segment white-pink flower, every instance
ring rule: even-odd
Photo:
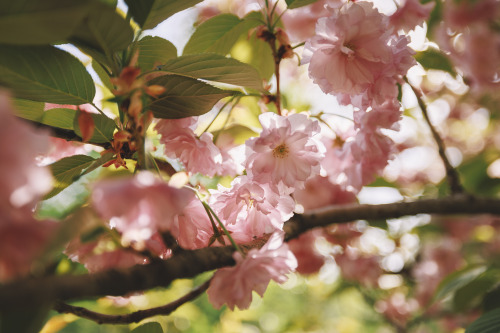
[[[405,74],[407,68],[401,64],[412,64],[411,51],[401,52],[402,45],[406,49],[408,41],[405,36],[395,36],[386,16],[378,12],[371,3],[361,1],[348,3],[333,12],[331,16],[319,19],[316,28],[316,35],[306,42],[302,63],[309,63],[309,75],[313,80],[326,93],[340,95],[342,102],[351,102],[343,95],[354,96],[363,94],[386,77],[391,78]],[[372,88],[372,93],[377,91]]]
[[[424,21],[429,17],[430,13],[435,6],[435,2],[430,2],[425,4],[421,4],[419,0],[403,0],[401,5],[398,8],[390,17],[390,21],[391,25],[398,29],[405,30],[403,31],[407,32],[416,28],[415,27],[419,25],[423,25]]]
[[[260,237],[265,233],[271,233],[277,229],[282,231],[283,223],[292,216],[295,205],[294,201],[290,195],[282,195],[278,192],[278,188],[264,183],[258,183],[250,179],[246,176],[241,176],[234,180],[231,188],[227,189],[221,186],[215,191],[211,191],[211,206],[216,212],[219,218],[223,219],[227,225],[238,225],[250,238],[254,236]]]
[[[210,286],[207,292],[209,300],[215,308],[219,308],[225,303],[232,311],[236,305],[239,309],[245,309],[249,307],[252,299],[252,291],[255,291],[262,297],[271,279],[279,283],[284,283],[287,279],[286,274],[295,270],[297,266],[297,261],[289,249],[287,244],[283,244],[283,233],[274,233],[265,245],[260,249],[251,249],[244,258],[239,252],[235,252],[233,256],[236,262],[236,266],[219,269],[215,274]]]
[[[160,120],[156,125],[156,129],[161,135],[160,142],[164,144],[165,148],[165,155],[170,158],[179,159],[183,164],[185,168],[188,172],[196,173],[198,172],[208,176],[214,176],[219,170],[222,163],[222,155],[218,148],[214,145],[212,134],[205,132],[199,138],[194,134],[193,127],[197,120],[192,117],[187,118],[167,120]]]
[[[179,189],[170,186],[149,172],[142,172],[133,177],[102,180],[96,183],[93,189],[92,199],[93,205],[101,217],[109,220],[110,226],[121,232],[124,242],[141,242],[149,240],[157,230],[166,231],[171,228],[173,217],[181,213],[185,207],[195,195],[191,190],[184,188]]]
[[[259,137],[252,138],[246,141],[247,153],[247,159],[245,165],[248,176],[253,180],[262,183],[282,184],[289,188],[302,188],[308,178],[320,172],[320,162],[324,155],[324,146],[313,137],[320,131],[319,123],[310,119],[305,114],[293,114],[289,116],[282,116],[270,112],[259,115],[259,119],[263,129]]]

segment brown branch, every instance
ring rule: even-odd
[[[406,81],[412,89],[416,97],[424,118],[430,129],[433,137],[438,147],[438,151],[441,159],[445,167],[447,180],[450,187],[451,193],[456,194],[465,192],[461,184],[459,175],[457,171],[451,164],[445,152],[445,146],[444,142],[439,134],[436,129],[431,122],[428,114],[427,107],[423,100],[423,93],[419,90],[414,87],[406,80]]]
[[[158,315],[168,315],[184,304],[195,299],[207,290],[210,284],[211,278],[204,283],[191,291],[182,297],[166,305],[138,311],[127,314],[119,315],[109,315],[91,311],[85,308],[67,304],[61,301],[57,301],[53,308],[56,311],[60,313],[70,313],[96,322],[99,324],[127,324],[139,322],[144,319]]]
[[[201,273],[234,264],[232,256],[234,250],[232,246],[181,251],[173,257],[167,260],[132,267],[128,269],[107,271],[85,275],[63,275],[19,280],[0,286],[0,311],[10,309],[21,309],[29,305],[36,306],[60,300],[64,301],[69,300],[104,296],[108,295],[119,296],[132,292],[146,290],[157,287],[166,287],[174,280],[182,278],[191,278]],[[344,223],[350,221],[395,218],[423,213],[428,214],[456,215],[463,214],[487,214],[500,215],[500,199],[480,198],[464,195],[457,195],[446,198],[429,199],[412,202],[406,202],[378,205],[356,205],[332,206],[305,214],[295,216],[285,224],[286,239],[290,240],[311,229],[337,223]]]

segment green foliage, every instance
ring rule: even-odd
[[[90,114],[94,122],[94,132],[92,137],[90,138],[89,143],[103,143],[110,142],[113,137],[113,135],[115,128],[115,122],[111,119],[104,115],[100,114]],[[75,115],[73,119],[73,125],[75,133],[79,136],[82,137],[78,122],[78,112],[75,112]]]
[[[72,55],[52,46],[14,46],[0,45],[0,84],[5,85],[12,90],[13,94],[17,97],[35,101],[63,104],[81,104],[92,102],[95,94],[95,88],[92,78],[83,65]]]
[[[229,58],[216,54],[205,53],[205,54],[186,55],[175,59],[170,60],[160,67],[160,71],[166,74],[174,74],[194,78],[224,83],[239,86],[250,88],[258,90],[262,90],[262,81],[259,74],[255,68],[249,65],[234,59]]]
[[[495,287],[500,279],[500,270],[490,268],[489,269],[471,281],[456,290],[453,299],[453,309],[458,312],[461,312],[478,306],[482,301],[487,293]]]
[[[446,277],[440,284],[435,292],[434,301],[437,301],[453,295],[456,291],[465,286],[477,278],[487,270],[487,267],[483,265],[470,266],[463,269],[455,272]]]
[[[108,73],[101,64],[94,59],[92,61],[92,67],[97,74],[99,78],[103,84],[108,90],[113,91],[114,87],[111,81],[110,77]]]
[[[130,332],[132,333],[163,333],[163,330],[160,324],[156,322],[151,322],[144,324],[135,328],[135,329]]]
[[[25,0],[21,1],[4,1],[0,2],[0,32],[0,44],[15,44],[20,45],[33,44],[40,45],[61,42],[67,39],[87,14],[90,8],[90,1],[76,0],[45,0],[41,1],[31,0]]]
[[[230,54],[234,58],[251,65],[256,68],[262,78],[266,80],[270,79],[274,73],[274,60],[271,49],[267,43],[260,39],[256,38],[256,34],[254,32],[249,39],[247,35],[242,35],[231,50]]]
[[[241,35],[245,34],[251,29],[262,23],[258,22],[262,14],[253,12],[247,15],[245,18],[241,19],[232,14],[224,14],[218,15],[202,23],[195,31],[187,43],[182,54],[211,53],[215,53],[223,55],[227,55]]]
[[[238,92],[223,90],[195,79],[176,75],[164,75],[147,82],[152,85],[160,85],[166,88],[166,92],[157,99],[150,103],[147,108],[152,111],[155,117],[159,118],[174,119],[192,116],[198,116],[210,111],[217,101],[223,98],[236,94]]]
[[[154,69],[158,65],[164,64],[166,61],[177,57],[177,50],[175,46],[170,42],[160,37],[149,36],[145,36],[139,41],[137,45],[139,53],[138,64],[142,71],[149,71]]]
[[[297,8],[311,4],[317,1],[318,0],[286,0],[287,7],[290,9]]]
[[[72,156],[66,157],[50,165],[50,168],[55,180],[54,188],[50,193],[45,196],[46,199],[52,197],[60,192],[66,188],[79,178],[83,171],[89,167],[94,163],[95,159],[92,157],[85,155],[74,155]]]
[[[133,18],[142,28],[144,30],[153,28],[174,14],[188,8],[193,6],[202,0],[125,0],[126,3]]]
[[[420,52],[415,55],[415,59],[427,70],[431,69],[442,70],[449,73],[455,77],[456,73],[450,60],[441,52],[435,49],[429,48],[428,50]]]
[[[484,314],[478,319],[471,324],[465,331],[465,333],[498,333],[500,330],[500,309],[495,309]]]
[[[133,40],[134,34],[132,27],[122,16],[117,13],[115,8],[99,2],[95,2],[92,6],[89,14],[75,30],[69,39],[69,41],[101,63],[104,63],[112,67],[113,63],[113,52],[123,50],[127,48]]]

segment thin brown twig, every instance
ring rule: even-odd
[[[443,162],[446,172],[446,176],[450,187],[451,193],[456,194],[463,193],[464,189],[461,184],[459,175],[457,171],[451,164],[445,152],[446,148],[444,142],[434,126],[430,120],[427,109],[427,107],[423,100],[423,93],[411,85],[405,77],[405,80],[409,85],[412,89],[416,97],[424,118],[430,129],[433,137],[438,147],[438,151],[441,159]]]
[[[74,306],[61,301],[57,301],[53,308],[56,311],[60,313],[70,313],[96,322],[99,324],[126,324],[135,323],[147,318],[159,315],[165,316],[170,314],[182,305],[197,298],[209,288],[212,277],[210,279],[194,289],[182,297],[172,302],[162,306],[141,310],[127,314],[117,315],[111,315],[95,312],[82,307]]]

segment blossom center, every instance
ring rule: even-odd
[[[349,43],[346,43],[340,48],[341,52],[345,54],[348,58],[350,58],[354,57],[355,53],[355,46]]]
[[[283,143],[274,148],[273,152],[273,156],[277,158],[283,158],[287,157],[289,153],[289,148],[285,145],[287,144]]]

